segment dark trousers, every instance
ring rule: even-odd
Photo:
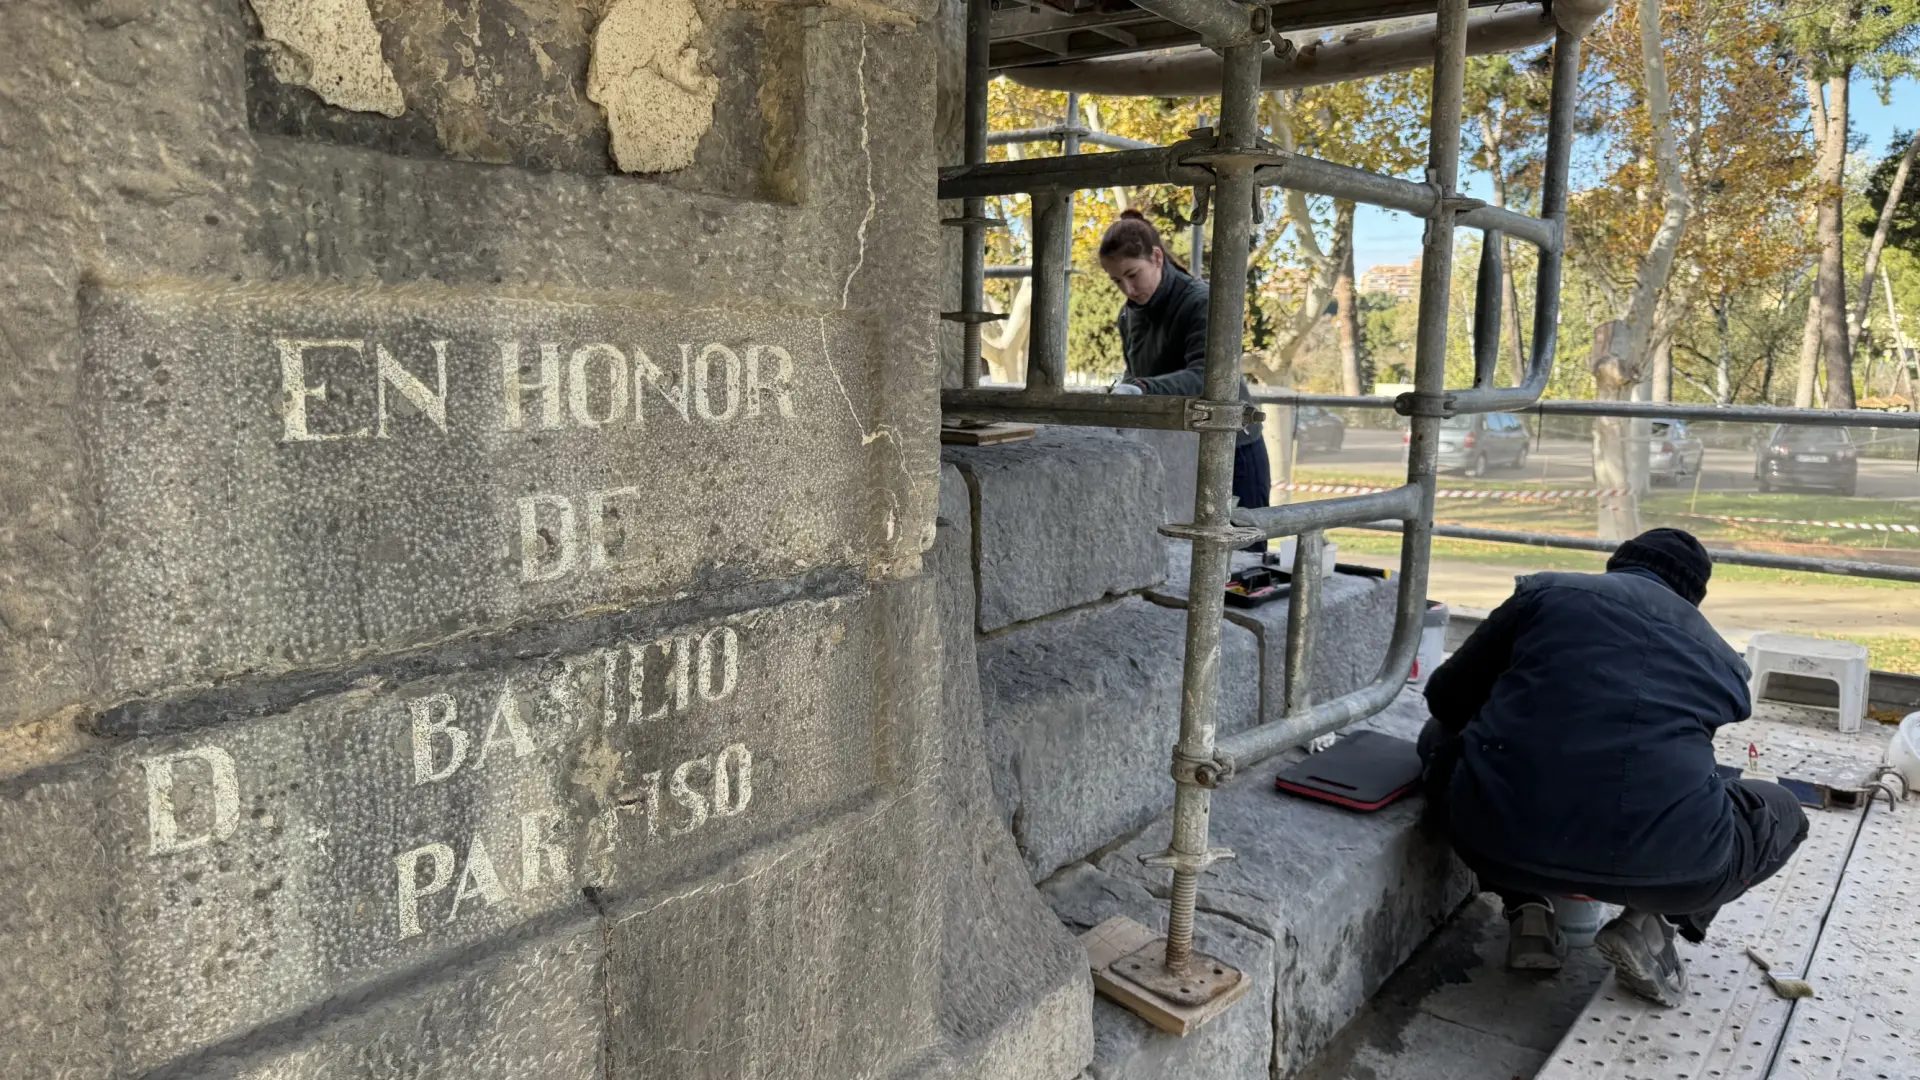
[[[1455,850],[1480,880],[1483,889],[1497,893],[1509,913],[1523,903],[1538,903],[1550,896],[1580,896],[1668,917],[1690,941],[1700,941],[1718,909],[1770,878],[1784,866],[1807,836],[1809,823],[1795,796],[1777,784],[1742,779],[1726,785],[1734,813],[1734,850],[1727,867],[1698,880],[1678,884],[1625,886],[1567,878],[1550,878],[1501,863],[1497,853],[1476,852],[1447,831]],[[1445,801],[1457,759],[1457,740],[1449,738],[1436,721],[1429,721],[1419,740],[1420,755],[1426,766],[1425,783],[1429,808],[1446,829]]]
[[[1242,508],[1260,508],[1270,505],[1271,479],[1270,465],[1264,438],[1238,446],[1235,455],[1232,483],[1233,494]],[[1254,552],[1267,551],[1267,541],[1261,540],[1243,550]]]

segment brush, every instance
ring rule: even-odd
[[[1809,982],[1790,974],[1776,974],[1768,957],[1756,948],[1750,946],[1746,951],[1751,959],[1760,967],[1769,985],[1780,998],[1793,999],[1813,998],[1816,992]]]

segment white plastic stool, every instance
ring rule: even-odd
[[[1746,660],[1751,672],[1750,693],[1755,703],[1763,697],[1769,674],[1781,673],[1825,679],[1835,683],[1838,690],[1838,726],[1842,733],[1859,731],[1865,715],[1869,673],[1867,647],[1856,643],[1769,632],[1751,635],[1746,650]]]

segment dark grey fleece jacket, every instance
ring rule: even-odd
[[[1210,287],[1169,263],[1164,268],[1160,286],[1145,306],[1126,302],[1116,320],[1123,347],[1126,378],[1140,385],[1146,394],[1197,397],[1203,394]],[[1236,441],[1241,447],[1261,440],[1261,427],[1257,421],[1243,428]],[[1242,400],[1251,400],[1244,377],[1239,388]]]

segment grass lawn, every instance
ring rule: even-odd
[[[1600,572],[1607,558],[1602,554],[1437,537],[1433,542],[1434,558],[1497,567],[1510,567],[1517,572],[1547,571]],[[1833,597],[1838,590],[1867,599],[1858,590],[1911,594],[1910,601],[1894,594],[1884,601],[1909,610],[1920,610],[1920,585],[1880,580],[1734,566],[1717,566],[1714,571],[1715,582],[1738,582],[1778,587],[1783,595],[1789,592]],[[1881,670],[1920,675],[1920,634],[1838,633],[1815,631],[1815,636],[1856,641],[1869,647],[1871,666]],[[1398,558],[1401,539],[1393,533],[1344,529],[1331,532],[1344,557],[1350,555]]]
[[[1685,528],[1710,546],[1768,549],[1790,554],[1810,546],[1821,549],[1817,554],[1868,561],[1920,563],[1920,533],[1883,533],[1861,530],[1714,520],[1714,515],[1920,525],[1914,505],[1878,500],[1814,494],[1694,493],[1688,490],[1655,489],[1642,499],[1641,514],[1647,527],[1666,526]],[[1446,498],[1446,490],[1540,491],[1542,484],[1489,478],[1475,479],[1444,477],[1436,507],[1436,523],[1589,536],[1595,533],[1595,503],[1587,498],[1534,502],[1515,499]],[[1303,482],[1380,486],[1380,478],[1297,469]],[[1339,497],[1303,492],[1300,499]]]

